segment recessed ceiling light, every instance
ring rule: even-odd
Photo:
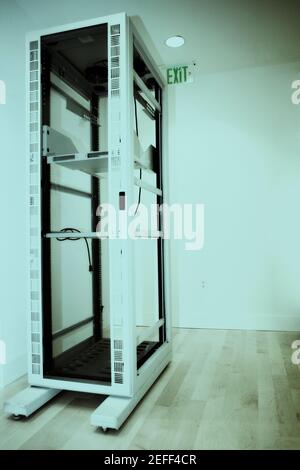
[[[170,37],[166,40],[166,45],[169,47],[178,48],[176,47],[181,47],[184,43],[185,41],[183,37],[178,35]]]

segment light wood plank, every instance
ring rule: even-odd
[[[275,332],[233,331],[174,329],[174,353],[172,362],[119,431],[110,431],[105,434],[91,427],[89,421],[90,415],[104,397],[94,395],[65,392],[59,396],[28,419],[16,422],[0,413],[0,449],[159,449],[163,450],[174,449],[300,449],[300,369],[291,362],[291,343],[296,339],[300,339],[300,333]],[[5,398],[24,387],[24,378],[0,392],[0,405]]]

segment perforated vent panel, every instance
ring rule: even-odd
[[[29,164],[30,182],[30,198],[29,203],[30,209],[30,285],[31,319],[31,344],[32,374],[40,374],[41,370],[41,328],[40,289],[40,196],[39,191],[40,191],[39,150],[40,139],[39,132],[39,72],[39,45],[37,40],[30,43],[29,62],[29,144],[30,160]]]
[[[113,173],[114,188],[116,195],[118,192],[118,177],[121,161],[121,114],[120,67],[120,25],[110,25],[109,42],[109,75],[110,81],[109,85],[110,101],[110,127],[111,131],[110,140],[110,148],[111,170]],[[124,384],[124,362],[122,330],[120,327],[120,311],[118,311],[118,317],[113,318],[113,331],[112,372],[112,378],[115,384]],[[118,291],[117,295],[120,295]]]

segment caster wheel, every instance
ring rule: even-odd
[[[22,419],[22,415],[13,414],[12,417],[13,420],[17,421]]]

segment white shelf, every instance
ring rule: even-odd
[[[89,153],[79,153],[67,155],[62,155],[48,156],[46,161],[50,164],[58,164],[70,169],[75,170],[81,171],[88,174],[92,175],[99,176],[107,174],[108,168],[108,152],[91,152]]]
[[[45,234],[45,238],[55,238],[53,239],[62,238],[84,238],[107,239],[110,237],[101,235],[100,232],[74,232],[68,231],[70,232],[52,232]],[[157,239],[163,237],[163,231],[150,231],[145,232],[136,232],[134,235],[134,239]]]
[[[134,178],[134,184],[139,187],[143,189],[159,196],[162,196],[162,190],[145,182],[141,179],[137,178]]]
[[[108,152],[97,152],[67,154],[63,155],[48,156],[47,159],[48,164],[57,164],[73,170],[77,170],[94,176],[103,177],[107,177],[108,169]],[[149,171],[153,171],[154,161],[153,163],[154,148],[151,146],[144,152],[138,147],[135,152],[135,168],[141,168]]]
[[[53,232],[45,234],[46,239],[47,238],[56,238],[54,239],[61,238],[69,238],[67,237],[74,238],[92,238],[105,239],[109,237],[107,237],[101,236],[99,232],[80,232],[80,233],[68,231],[69,232]]]

